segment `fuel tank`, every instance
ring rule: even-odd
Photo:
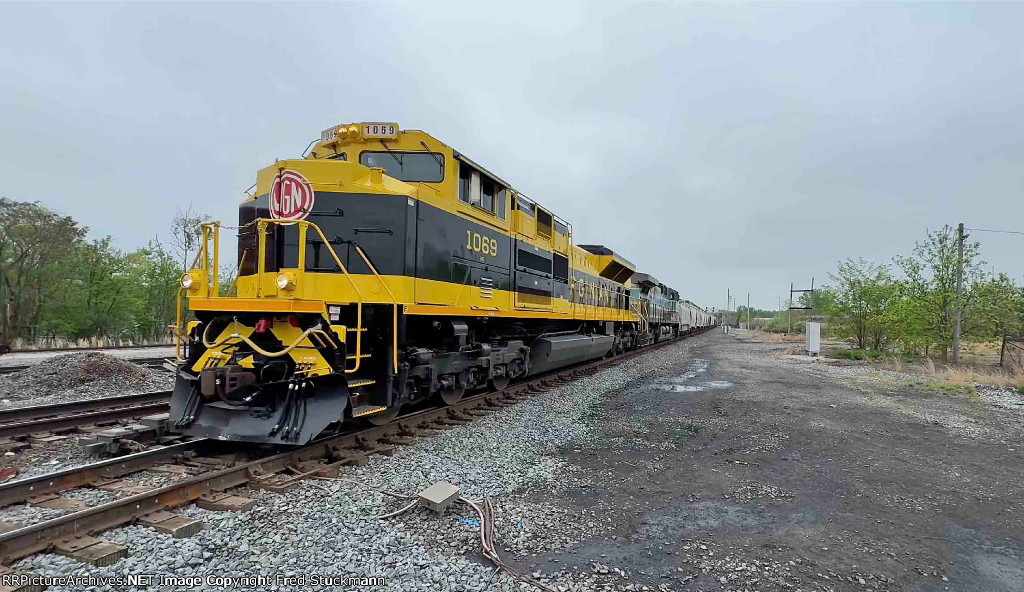
[[[536,339],[530,346],[530,374],[534,375],[570,365],[599,358],[607,355],[614,345],[614,336],[595,334],[589,336],[576,333],[571,334],[542,336]]]

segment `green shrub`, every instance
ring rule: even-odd
[[[836,358],[854,360],[880,360],[889,358],[890,354],[882,351],[859,349],[858,347],[851,349],[843,349],[835,350],[832,355]]]
[[[860,360],[864,360],[863,350],[855,349],[840,349],[833,352],[833,357],[841,359]]]

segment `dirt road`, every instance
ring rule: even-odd
[[[796,360],[783,355],[784,346],[754,344],[717,332],[696,338],[676,364],[643,383],[612,393],[591,420],[599,442],[593,447],[559,451],[586,483],[560,492],[538,492],[562,505],[567,512],[604,525],[601,533],[566,550],[517,559],[516,564],[525,571],[588,573],[597,589],[778,590],[1022,591],[1024,580],[1024,413],[911,387],[897,375],[859,372]]]

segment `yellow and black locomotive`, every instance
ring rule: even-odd
[[[180,367],[171,404],[171,424],[180,432],[219,439],[284,444],[305,444],[332,424],[358,418],[379,424],[393,420],[403,407],[434,398],[453,405],[470,389],[501,388],[517,378],[629,350],[713,325],[714,318],[603,245],[573,245],[570,225],[469,158],[420,130],[401,130],[394,122],[339,125],[325,130],[303,158],[278,161],[258,172],[254,192],[239,208],[237,276],[231,286],[222,286],[218,276],[220,223],[204,224],[202,246],[195,265],[180,282],[195,319],[181,329]]]

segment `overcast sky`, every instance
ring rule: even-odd
[[[759,307],[774,308],[791,283],[822,282],[842,258],[860,256],[881,262],[909,252],[926,229],[962,221],[973,227],[1024,230],[1024,4],[627,3],[439,4],[4,4],[0,55],[0,195],[43,203],[77,218],[97,236],[112,235],[120,248],[131,249],[166,231],[176,207],[191,204],[219,219],[235,222],[237,204],[261,167],[298,154],[326,127],[348,121],[389,120],[428,132],[471,157],[573,224],[577,243],[604,243],[699,304],[723,307],[727,287]],[[1024,236],[974,233],[991,265],[1024,281]]]

